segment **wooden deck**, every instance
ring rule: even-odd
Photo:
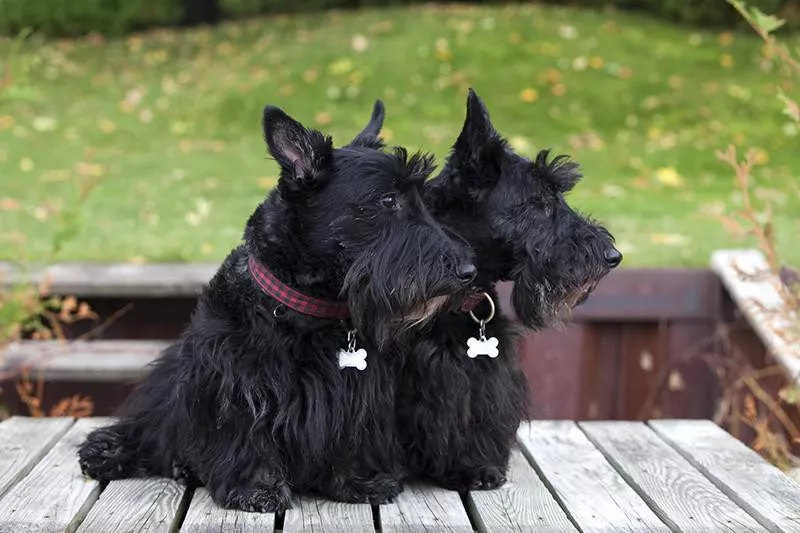
[[[86,432],[109,421],[100,417],[75,421],[65,418],[38,419],[15,417],[0,424],[0,532],[16,533],[70,531],[106,533],[140,531],[232,532],[307,531],[368,532],[471,531],[614,532],[703,532],[800,531],[800,486],[708,420],[666,420],[649,422],[562,422],[536,421],[523,424],[519,432],[519,449],[513,453],[508,484],[498,490],[469,493],[465,495],[419,484],[409,484],[395,503],[374,507],[300,498],[293,509],[279,515],[226,511],[215,506],[203,488],[193,492],[168,479],[114,481],[104,487],[82,476],[74,453]]]

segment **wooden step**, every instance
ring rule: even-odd
[[[50,283],[50,293],[57,295],[72,295],[80,297],[113,296],[157,297],[178,296],[196,296],[207,284],[218,268],[219,264],[197,263],[167,263],[138,265],[123,263],[60,263],[41,269],[34,269],[24,272],[8,263],[0,263],[0,284],[8,286],[15,283],[26,282],[38,284],[47,277]]]
[[[162,341],[121,340],[100,340],[96,341],[24,341],[11,344],[3,355],[4,359],[2,367],[4,371],[18,370],[24,367],[29,368],[31,378],[37,379],[41,376],[47,381],[116,382],[139,381],[146,373],[148,364],[155,360],[170,343]]]

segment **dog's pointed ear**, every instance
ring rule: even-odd
[[[263,112],[263,128],[265,140],[269,151],[281,167],[281,181],[311,188],[319,184],[329,175],[333,162],[333,147],[331,138],[318,131],[306,128],[276,106],[266,106]]]
[[[500,137],[490,120],[489,113],[483,101],[471,87],[468,94],[466,110],[466,116],[462,130],[456,142],[455,147],[456,150],[472,151],[479,150],[490,140]]]
[[[381,100],[376,100],[373,109],[370,120],[366,127],[351,141],[350,145],[379,149],[385,145],[380,137],[380,132],[382,128],[385,117],[385,106]]]
[[[492,125],[486,106],[474,90],[470,88],[467,100],[466,118],[462,130],[453,147],[447,164],[459,187],[465,190],[472,196],[477,198],[484,192],[494,186],[499,179],[501,163],[505,153],[505,142]]]

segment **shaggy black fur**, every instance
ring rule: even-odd
[[[606,229],[570,208],[563,197],[581,178],[576,165],[563,156],[549,159],[546,150],[531,161],[514,153],[492,125],[482,100],[470,90],[464,127],[442,172],[425,186],[425,202],[439,222],[468,241],[475,251],[479,273],[476,282],[497,302],[494,284],[500,280],[514,280],[512,302],[521,323],[536,330],[557,324],[569,317],[570,310],[585,299],[598,281],[620,262],[623,256],[613,247],[613,239]],[[438,315],[430,331],[405,347],[397,378],[396,416],[409,474],[431,478],[442,486],[456,490],[490,489],[502,485],[517,427],[524,416],[528,401],[527,383],[516,354],[514,327],[499,311],[486,326],[486,335],[500,340],[500,356],[495,359],[466,357],[468,337],[478,337],[479,326],[463,311]],[[485,302],[474,313],[479,318],[486,317],[490,310]]]
[[[436,308],[430,302],[455,306],[475,272],[469,247],[449,239],[426,211],[419,190],[432,165],[426,156],[376,150],[361,136],[347,146],[333,150],[331,139],[304,127],[275,107],[264,109],[264,133],[270,151],[282,168],[278,186],[255,211],[247,223],[243,244],[231,252],[199,299],[198,307],[181,339],[167,350],[119,412],[119,423],[91,432],[78,451],[83,473],[100,480],[150,476],[168,476],[206,485],[214,501],[225,507],[253,511],[278,511],[290,506],[292,491],[318,493],[339,501],[380,503],[400,494],[403,471],[394,411],[394,364],[378,352],[391,353],[389,341],[416,324],[423,323]],[[369,353],[366,371],[338,367],[336,353],[345,346],[349,324],[294,313],[263,293],[247,271],[247,258],[251,253],[285,283],[307,295],[333,300],[346,295],[360,344]]]

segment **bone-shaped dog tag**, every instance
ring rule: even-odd
[[[360,371],[366,370],[367,364],[367,360],[366,362],[367,353],[365,349],[362,348],[354,351],[344,350],[339,350],[338,355],[338,364],[340,369],[347,368],[355,368]]]
[[[498,357],[499,353],[498,345],[499,343],[497,338],[493,337],[478,339],[470,337],[467,342],[468,349],[467,352],[468,357],[475,358],[481,355],[485,355],[494,358]]]

